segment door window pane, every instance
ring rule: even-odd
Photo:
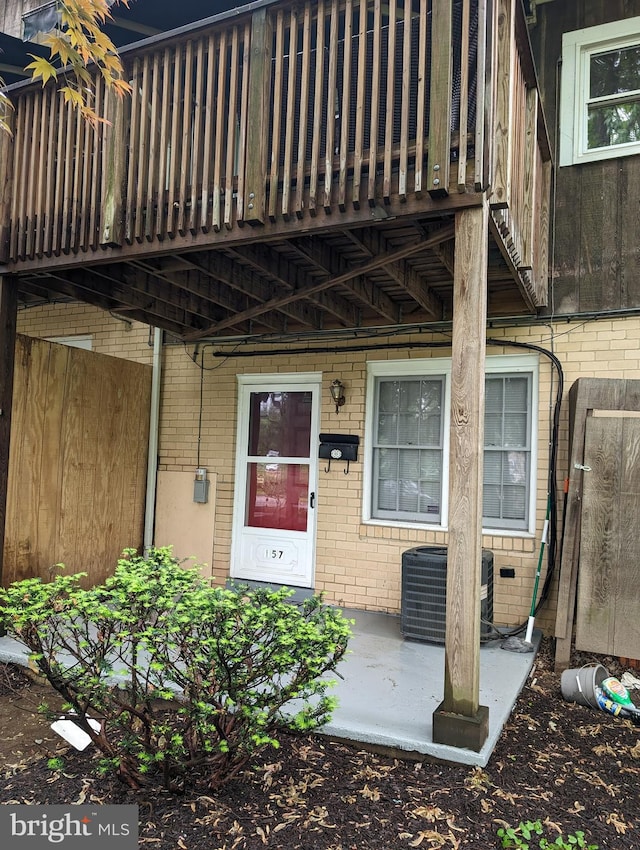
[[[309,468],[307,464],[259,463],[249,463],[247,471],[247,505],[245,523],[249,527],[267,528],[297,531],[306,531],[309,500]]]
[[[248,455],[255,457],[310,457],[311,414],[312,396],[311,391],[297,391],[293,392],[280,391],[276,392],[250,393],[250,416],[248,446]]]

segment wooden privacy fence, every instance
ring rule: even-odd
[[[11,221],[3,242],[6,258],[13,262],[69,253],[97,252],[101,245],[137,246],[212,232],[227,231],[242,225],[348,211],[368,204],[393,206],[393,214],[401,214],[405,201],[492,189],[491,201],[505,210],[500,224],[513,238],[520,265],[532,266],[538,200],[544,193],[542,164],[546,159],[535,78],[529,71],[528,44],[516,36],[516,0],[313,0],[299,4],[275,4],[225,18],[214,25],[156,38],[122,53],[132,84],[132,98],[119,102],[96,81],[95,109],[111,123],[88,127],[52,87],[20,89],[16,98],[15,139],[5,159],[14,158],[3,181],[3,222]]]
[[[87,584],[101,583],[113,570],[124,547],[142,545],[145,497],[151,373],[150,366],[34,339],[17,336],[2,584],[37,575],[48,581],[57,563],[64,563],[70,572],[87,571]]]

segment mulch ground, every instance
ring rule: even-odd
[[[562,700],[558,676],[552,672],[551,645],[545,641],[529,680],[486,768],[398,760],[334,743],[321,736],[283,736],[280,750],[269,749],[239,778],[215,794],[195,784],[178,797],[158,789],[133,792],[114,779],[99,778],[96,773],[96,756],[66,749],[42,733],[35,756],[31,740],[8,746],[6,716],[2,721],[2,770],[1,803],[134,803],[140,807],[140,846],[161,850],[359,850],[401,850],[405,848],[476,848],[480,850],[501,847],[496,830],[528,820],[542,820],[548,840],[584,831],[586,841],[604,850],[640,849],[640,728],[629,721]],[[0,707],[38,696],[42,686],[33,683],[17,668],[5,667],[0,677]],[[597,660],[618,677],[624,671],[609,658],[573,657],[572,667]],[[52,754],[65,760],[61,771],[47,767]],[[19,719],[23,733],[28,727],[24,704]]]

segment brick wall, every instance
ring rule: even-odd
[[[319,371],[323,373],[321,431],[357,434],[361,441],[359,462],[351,464],[349,475],[343,475],[343,464],[334,464],[327,474],[320,460],[317,512],[316,589],[325,591],[327,600],[349,606],[394,612],[400,609],[401,552],[416,545],[446,545],[447,535],[443,532],[362,523],[362,475],[365,444],[365,411],[366,365],[369,360],[448,356],[448,349],[403,349],[335,354],[265,354],[251,358],[214,358],[214,345],[201,345],[193,362],[194,346],[171,345],[164,348],[159,449],[161,470],[191,471],[200,464],[216,475],[216,492],[213,573],[221,582],[228,573],[231,544],[236,428],[237,374],[266,374]],[[527,342],[552,350],[563,364],[566,393],[578,376],[640,378],[640,318],[492,329],[489,335],[496,340]],[[521,534],[484,536],[483,546],[494,552],[494,621],[510,625],[524,621],[529,612],[546,506],[548,441],[556,381],[547,358],[540,358],[538,430],[537,516],[535,537]],[[18,332],[41,336],[92,333],[95,351],[150,362],[149,329],[135,323],[130,327],[118,319],[89,307],[53,305],[20,312]],[[562,487],[568,464],[568,405],[562,411],[558,469],[559,517],[562,505]],[[346,387],[347,401],[337,416],[327,387],[338,376]],[[536,623],[551,633],[554,624],[556,595],[554,586],[549,603],[539,615]],[[488,355],[524,353],[508,346],[488,345]],[[514,568],[515,578],[501,578],[500,567]],[[200,444],[198,438],[202,374],[202,409]],[[423,332],[420,343],[429,338]]]

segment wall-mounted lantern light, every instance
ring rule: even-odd
[[[334,379],[330,387],[330,391],[333,401],[335,404],[336,413],[339,413],[339,407],[345,404],[344,386],[339,379]]]

